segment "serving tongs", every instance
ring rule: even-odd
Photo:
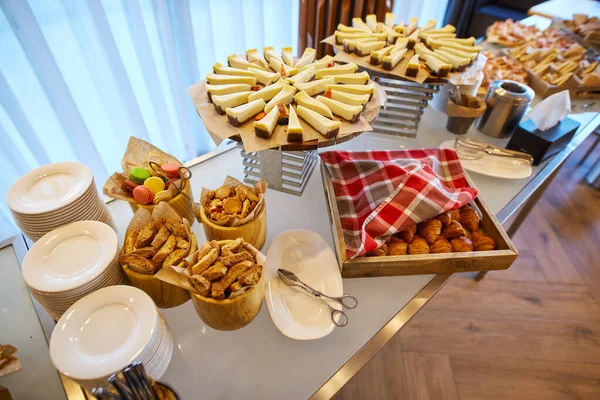
[[[477,160],[482,159],[485,155],[489,155],[512,158],[530,165],[533,163],[533,157],[526,153],[518,151],[501,148],[466,137],[460,137],[455,139],[454,147],[460,157],[469,160]]]
[[[279,278],[288,286],[296,286],[301,288],[310,294],[311,294],[327,305],[331,313],[332,322],[339,327],[347,326],[348,320],[346,313],[333,307],[326,299],[328,299],[338,304],[343,308],[348,309],[353,309],[357,307],[358,301],[354,296],[346,295],[338,297],[334,297],[326,295],[302,282],[295,274],[290,271],[281,268],[277,270]]]

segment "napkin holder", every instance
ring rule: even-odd
[[[520,122],[506,147],[508,149],[526,152],[534,157],[533,165],[538,165],[543,161],[563,150],[570,142],[581,123],[567,117],[553,127],[545,131],[539,130],[531,119]]]

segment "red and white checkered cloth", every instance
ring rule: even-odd
[[[391,235],[417,223],[433,217],[443,212],[458,208],[471,202],[477,195],[477,190],[469,187],[455,151],[447,149],[422,149],[418,150],[369,151],[360,152],[334,151],[321,153],[320,156],[332,180],[346,246],[347,258],[354,258],[380,247]]]

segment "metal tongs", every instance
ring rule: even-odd
[[[149,165],[155,173],[159,174],[163,179],[165,179],[176,188],[178,192],[184,195],[193,205],[194,203],[193,199],[186,193],[184,192],[183,188],[178,185],[175,181],[169,178],[160,165],[155,162],[151,161],[150,160]],[[180,175],[182,179],[190,180],[192,176],[191,170],[186,167],[180,167],[179,170]]]
[[[302,282],[295,274],[287,270],[279,268],[277,272],[280,279],[287,285],[300,287],[320,300],[327,305],[331,313],[332,322],[339,327],[347,326],[348,320],[346,313],[333,307],[326,299],[328,299],[337,303],[343,308],[348,309],[353,309],[357,307],[358,301],[354,296],[346,295],[338,297],[333,297],[326,295]]]
[[[461,158],[469,160],[478,160],[482,158],[487,154],[496,156],[513,158],[528,163],[530,166],[533,162],[533,157],[526,153],[518,151],[500,148],[487,143],[482,142],[466,137],[460,137],[455,139],[454,147]]]

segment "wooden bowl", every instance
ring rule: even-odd
[[[241,237],[244,241],[253,245],[256,249],[261,250],[265,243],[267,230],[267,223],[266,202],[255,219],[243,225],[232,227],[228,227],[215,224],[205,213],[204,207],[200,207],[200,220],[203,226],[207,241],[216,240],[234,240]]]
[[[196,293],[190,292],[192,302],[197,313],[206,324],[216,330],[230,331],[239,329],[249,324],[258,314],[262,305],[264,292],[263,281],[262,277],[258,284],[241,295],[231,299],[220,300],[204,297]]]
[[[150,296],[158,308],[169,308],[176,307],[186,302],[190,299],[190,295],[187,290],[163,281],[159,279],[154,275],[139,273],[131,269],[126,264],[121,266],[131,285],[140,289]],[[190,250],[197,251],[197,246],[196,237],[192,233],[191,246]]]
[[[238,296],[231,299],[227,299],[219,300],[205,297],[193,292],[190,292],[192,303],[197,314],[206,324],[214,329],[226,331],[237,330],[249,324],[257,316],[261,309],[264,295],[264,270],[263,274],[257,285]],[[264,255],[255,250],[255,258],[258,263],[264,265]]]
[[[126,265],[122,265],[122,269],[129,280],[131,285],[142,290],[152,298],[158,308],[169,308],[176,307],[186,302],[190,299],[190,295],[188,291],[184,289],[158,279],[155,275],[145,274],[139,273],[131,269]]]
[[[186,218],[190,223],[190,225],[193,225],[196,219],[195,215],[193,211],[193,206],[190,201],[184,194],[180,193],[168,202],[168,203],[182,218]],[[146,209],[152,213],[153,210],[156,205],[152,204],[146,205],[141,205],[136,203],[128,202],[133,212],[135,213],[139,207]],[[193,196],[191,188],[191,184],[188,182],[184,185],[183,192],[188,195],[190,199],[193,199]]]

